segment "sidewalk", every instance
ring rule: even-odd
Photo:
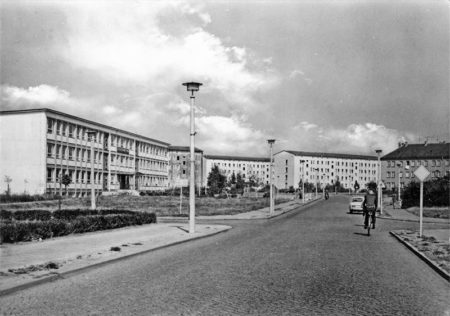
[[[14,244],[0,244],[0,295],[12,292],[37,284],[53,280],[69,274],[75,274],[90,268],[128,257],[188,241],[213,235],[229,230],[231,226],[219,225],[196,225],[194,234],[188,234],[189,226],[185,224],[163,223],[129,227],[111,230],[82,234],[65,236],[47,240]],[[119,247],[113,252],[112,247]]]

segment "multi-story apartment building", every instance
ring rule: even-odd
[[[169,187],[174,188],[172,187],[189,186],[190,170],[190,146],[169,146]],[[194,152],[195,160],[195,187],[202,187],[203,173],[203,152],[201,149],[195,148]]]
[[[421,165],[425,167],[431,174],[427,179],[442,177],[450,174],[450,143],[435,143],[411,144],[403,143],[400,147],[381,158],[381,178],[385,185],[386,189],[391,190],[398,187],[402,188],[412,181],[418,181],[413,172]]]
[[[299,188],[300,180],[324,187],[328,184],[332,185],[338,180],[344,188],[353,189],[356,180],[362,189],[368,183],[377,179],[377,168],[378,164],[377,157],[373,156],[358,155],[331,153],[309,152],[285,150],[274,154],[274,184],[278,189]]]
[[[270,160],[269,158],[253,157],[225,156],[217,155],[204,155],[204,176],[203,183],[206,187],[207,181],[207,177],[214,166],[217,165],[222,174],[227,176],[228,180],[234,172],[236,176],[240,174],[244,181],[248,181],[252,179],[258,184],[269,184],[269,170]]]
[[[155,190],[166,188],[168,184],[168,143],[146,137],[71,115],[48,109],[31,109],[33,110],[0,111],[0,157],[1,164],[0,173],[1,179],[9,179],[11,193],[26,193],[35,194],[65,192],[65,188],[61,188],[60,180],[64,174],[68,174],[73,182],[67,187],[69,196],[84,196],[89,195],[92,181],[97,192],[128,190]],[[88,135],[88,131],[96,132],[92,139]],[[91,158],[91,145],[95,152]],[[91,174],[92,163],[95,173]]]

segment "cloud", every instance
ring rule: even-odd
[[[58,49],[60,53],[74,67],[86,69],[117,85],[145,85],[148,90],[174,92],[183,81],[194,79],[205,83],[204,89],[225,99],[234,106],[251,105],[256,102],[253,95],[264,88],[275,86],[278,81],[269,65],[254,56],[250,58],[246,47],[225,46],[220,38],[204,30],[203,26],[211,22],[211,17],[201,7],[183,1],[169,2],[109,2],[93,1],[87,6],[65,6],[69,29],[66,43]]]
[[[382,125],[378,125],[374,123],[359,123],[351,124],[344,128],[320,127],[315,124],[304,121],[294,127],[294,130],[302,129],[304,132],[298,140],[297,133],[292,133],[295,138],[289,138],[285,146],[294,146],[290,149],[296,150],[333,152],[342,153],[349,153],[375,155],[375,149],[382,149],[384,153],[388,153],[396,149],[400,140],[406,140],[410,142],[415,142],[419,138],[415,135],[410,133],[388,128]]]
[[[266,138],[263,132],[251,126],[240,117],[234,116],[230,117],[214,115],[214,116],[201,115],[195,119],[196,131],[196,146],[201,147],[206,153],[213,154],[240,155],[247,155],[251,153],[256,156],[265,156],[267,153]],[[187,132],[190,121],[189,116],[185,116],[177,120],[178,126],[184,126]]]
[[[297,129],[302,129],[307,131],[312,129],[318,127],[318,125],[311,123],[310,123],[306,121],[302,121],[302,122],[294,127],[294,129],[299,130]]]
[[[1,93],[2,105],[7,109],[21,109],[34,107],[38,106],[39,107],[51,106],[59,104],[64,105],[69,105],[73,104],[73,100],[70,97],[70,93],[57,87],[43,84],[35,87],[22,88],[8,85],[1,85]]]
[[[307,76],[306,75],[304,71],[298,69],[294,69],[296,70],[291,71],[289,75],[289,79],[293,80],[297,78],[298,77],[302,78],[309,86],[313,81],[313,80]]]

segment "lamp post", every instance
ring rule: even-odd
[[[375,150],[376,154],[377,152],[378,160],[377,176],[378,190],[378,203],[380,210],[380,214],[383,214],[383,203],[382,194],[381,175],[381,161],[380,161],[382,150],[380,149]]]
[[[400,206],[401,204],[401,197],[400,180],[400,173],[402,164],[401,162],[397,162],[397,166],[399,167],[398,172],[398,199]]]
[[[203,84],[196,82],[188,82],[181,84],[186,86],[187,90],[191,92],[190,101],[191,106],[190,107],[190,177],[189,200],[190,209],[189,214],[189,233],[191,234],[195,233],[195,156],[194,152],[195,136],[195,118],[194,113],[195,99],[194,92],[199,91],[199,87]]]
[[[273,144],[275,143],[275,139],[268,139],[267,141],[270,147],[270,164],[269,169],[270,177],[269,175],[270,189],[270,215],[273,215],[274,211],[273,191],[273,182],[272,177],[273,179]]]
[[[314,170],[316,171],[316,176],[315,191],[315,197],[317,200],[318,190],[318,176],[319,168],[315,168]]]
[[[304,183],[304,166],[305,160],[300,160],[300,164],[302,165],[302,203],[305,204],[305,200]]]
[[[91,162],[91,174],[90,178],[91,186],[91,209],[94,210],[96,209],[95,189],[94,178],[94,136],[96,136],[97,132],[92,130],[87,131],[91,144],[91,154],[90,152],[91,159],[90,164]]]

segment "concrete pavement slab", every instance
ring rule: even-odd
[[[39,242],[27,242],[15,244],[0,244],[0,295],[10,293],[33,285],[52,280],[96,266],[117,260],[195,239],[206,237],[229,230],[231,226],[219,225],[196,225],[195,233],[189,234],[188,225],[165,223],[128,227],[112,230],[60,237]],[[56,269],[48,269],[48,267],[59,267]]]

